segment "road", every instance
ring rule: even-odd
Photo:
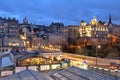
[[[99,62],[98,64],[97,62],[98,66],[99,67],[95,68],[96,67],[96,61],[94,60],[85,59],[73,56],[67,55],[63,55],[63,58],[68,59],[70,59],[72,64],[73,65],[78,67],[82,65],[85,60],[87,64],[87,65],[92,66],[91,69],[96,71],[96,70],[100,72],[102,72],[102,75],[104,73],[105,74],[119,77],[120,79],[120,70],[116,70],[118,71],[114,70],[110,70],[109,68],[109,64],[107,63],[105,62],[107,61],[103,61],[102,63]],[[94,68],[92,68],[93,66]],[[105,63],[106,63],[106,64],[105,65]],[[100,69],[97,69],[98,68]],[[103,72],[103,70],[104,70],[104,71]]]
[[[70,59],[72,61],[72,65],[77,66],[78,64],[78,67],[80,63],[81,65],[85,60],[86,62],[89,66],[93,66],[96,67],[96,61],[95,60],[83,59],[78,57],[74,57],[69,55],[63,55],[63,58],[68,59]],[[104,62],[102,63],[98,62],[100,63],[97,63],[98,67],[102,68],[109,69],[109,64]]]

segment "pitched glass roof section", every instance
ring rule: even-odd
[[[11,60],[9,56],[2,58],[2,63],[1,68],[2,68],[14,65],[14,64]]]
[[[3,52],[5,53],[1,53],[0,58],[0,69],[1,69],[11,66],[15,66],[15,64],[16,64],[14,60],[15,60],[13,54],[9,52]]]
[[[40,72],[27,69],[25,70],[24,70],[15,74],[2,78],[0,78],[0,80],[53,80],[49,77],[46,77],[46,75]]]
[[[75,67],[72,67],[65,69],[61,71],[59,71],[51,75],[51,77],[52,77],[57,80],[62,80],[64,78],[66,80],[115,80],[117,79],[113,76],[109,76],[97,73],[97,72],[86,70],[79,68]]]

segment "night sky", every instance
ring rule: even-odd
[[[50,25],[51,22],[61,22],[65,24],[66,25],[80,25],[81,20],[85,20],[88,24],[93,17],[94,16],[96,16],[98,20],[100,20],[108,22],[108,18],[110,13],[112,17],[112,22],[115,24],[120,24],[120,0],[0,0],[0,16],[5,17],[16,17],[21,23],[22,21],[22,19],[26,16],[28,19],[30,23],[32,23],[44,25]]]

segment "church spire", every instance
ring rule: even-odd
[[[111,13],[109,16],[109,23],[107,24],[112,24],[111,17]]]

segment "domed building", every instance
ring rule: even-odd
[[[98,22],[96,17],[93,17],[93,18],[90,23],[91,24],[85,24],[87,23],[83,20],[81,21],[79,29],[80,37],[83,38],[87,38],[93,41],[95,39],[98,41],[103,41],[104,42],[108,35],[108,26],[104,24],[99,24],[99,22]]]
[[[94,16],[90,23],[90,25],[97,25],[98,23],[98,22],[95,16]]]

